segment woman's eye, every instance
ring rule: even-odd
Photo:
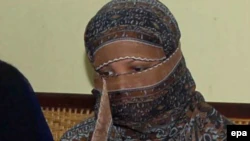
[[[147,69],[148,68],[142,67],[134,67],[133,70],[137,72],[139,72]]]
[[[112,76],[114,73],[111,71],[102,71],[104,72],[99,72],[100,75],[107,76]]]

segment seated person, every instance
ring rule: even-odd
[[[16,68],[9,64],[5,62],[0,60],[0,120],[0,141],[53,141],[53,137],[47,124],[41,109],[35,94],[31,86],[26,78]]]
[[[97,12],[96,16],[91,19],[86,28],[85,35],[85,44],[87,53],[90,61],[96,73],[93,93],[97,98],[95,116],[77,125],[65,133],[62,138],[62,141],[164,141],[198,141],[202,140],[211,141],[223,141],[227,139],[227,134],[226,125],[233,124],[210,105],[206,103],[201,93],[196,90],[195,83],[189,70],[187,67],[181,50],[180,41],[181,34],[177,22],[174,17],[166,6],[157,0],[112,0]]]

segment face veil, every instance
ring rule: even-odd
[[[153,0],[149,1],[125,1],[113,0],[102,8],[89,23],[86,29],[85,36],[85,43],[88,56],[94,67],[97,72],[95,79],[95,88],[93,92],[99,99],[96,106],[96,119],[108,116],[105,114],[101,115],[97,113],[108,113],[106,112],[100,112],[101,107],[104,103],[100,102],[103,95],[103,80],[105,79],[106,86],[109,99],[110,111],[113,124],[125,127],[143,133],[149,133],[152,126],[156,126],[162,123],[162,116],[168,117],[171,123],[181,116],[181,114],[186,106],[190,101],[190,94],[195,90],[195,84],[185,64],[185,61],[181,51],[179,39],[181,35],[176,20],[167,7],[158,1]],[[136,73],[130,73],[121,75],[109,76],[104,78],[98,74],[98,70],[109,64],[124,59],[130,59],[144,61],[160,61],[160,63],[146,70]],[[126,46],[126,42],[130,42],[134,45]]]
[[[115,141],[141,141],[139,140],[156,141],[169,140],[176,141],[215,140],[221,141],[226,139],[226,125],[232,123],[228,120],[206,102],[201,94],[195,90],[195,83],[186,65],[184,57],[182,53],[180,41],[181,35],[178,25],[174,17],[167,7],[158,0],[112,0],[101,8],[89,22],[85,31],[85,45],[87,54],[90,61],[96,72],[94,80],[94,89],[91,91],[96,98],[95,113],[95,117],[89,119],[68,131],[63,137],[63,139],[72,140],[85,140],[98,141],[102,140]],[[100,74],[100,70],[105,67],[127,59],[145,62],[158,62],[146,69],[136,72],[118,73],[104,76]]]

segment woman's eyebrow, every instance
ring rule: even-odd
[[[106,65],[108,66],[105,66],[99,69],[99,70],[103,71],[111,69],[110,68],[110,66]]]
[[[106,71],[110,69],[110,65],[108,64],[98,69],[97,71]]]
[[[158,61],[152,61],[154,62],[149,61],[151,62],[145,61],[135,60],[130,62],[132,65],[132,63],[140,65],[147,65],[148,64],[149,65],[153,63],[156,63]]]

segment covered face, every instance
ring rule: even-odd
[[[105,117],[105,123],[109,123],[107,120],[107,112],[111,114],[110,118],[114,124],[130,128],[142,132],[146,132],[150,126],[161,124],[163,115],[169,119],[174,120],[179,116],[186,105],[190,102],[191,94],[194,90],[194,82],[186,66],[180,47],[180,32],[176,20],[168,9],[163,4],[156,0],[139,0],[135,1],[125,0],[113,0],[102,8],[91,20],[86,28],[85,37],[85,43],[88,56],[96,72],[95,79],[95,88],[93,92],[97,97],[96,115],[97,119]],[[109,101],[100,99],[104,94],[103,89],[107,89],[108,97]],[[110,112],[108,112],[107,108],[110,108]],[[103,86],[105,80],[105,88]]]
[[[110,100],[113,119],[115,123],[126,124],[141,121],[146,121],[156,116],[163,111],[168,111],[186,104],[189,98],[188,94],[194,87],[194,82],[185,64],[181,51],[179,42],[180,36],[180,32],[176,21],[168,9],[163,4],[156,0],[130,1],[113,0],[102,8],[89,23],[86,29],[85,37],[86,49],[90,60],[96,70],[95,85],[95,90],[102,91],[103,85],[102,77],[106,80]]]
[[[96,141],[104,140],[115,141],[127,140],[126,141],[152,140],[156,141],[165,140],[224,140],[226,137],[226,126],[230,122],[204,101],[203,97],[199,92],[195,91],[195,84],[189,71],[186,66],[185,61],[180,48],[180,32],[177,23],[175,19],[167,7],[157,0],[113,0],[102,8],[90,21],[86,29],[85,38],[85,43],[86,49],[89,59],[95,70],[95,83],[93,93],[97,98],[96,106],[95,117],[89,119],[77,126],[64,135],[64,139],[78,139]]]

